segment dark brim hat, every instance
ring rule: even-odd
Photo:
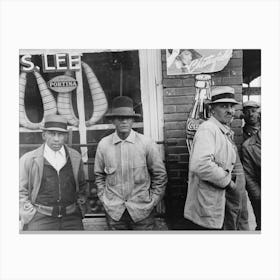
[[[217,86],[211,88],[211,100],[210,104],[223,103],[229,103],[236,104],[240,104],[240,102],[236,101],[234,97],[234,88],[227,86]]]
[[[45,121],[44,126],[42,129],[44,131],[53,131],[68,132],[67,127],[67,120],[63,117],[59,115],[48,115],[45,117]]]
[[[124,117],[137,118],[141,117],[141,115],[136,113],[135,112],[133,108],[133,103],[132,99],[126,96],[120,96],[113,99],[111,112],[108,113],[104,116],[108,118],[120,117]]]

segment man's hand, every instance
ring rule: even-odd
[[[229,184],[228,183],[227,188],[232,189],[230,190],[235,190],[236,188],[236,183],[235,185],[234,181],[231,180]]]

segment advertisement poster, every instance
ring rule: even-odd
[[[192,74],[211,73],[219,71],[223,69],[227,64],[232,55],[232,49],[167,49],[166,51],[167,71],[167,75],[183,75]]]

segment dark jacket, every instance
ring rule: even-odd
[[[245,141],[250,138],[250,137],[254,135],[258,132],[260,128],[258,127],[252,126],[246,123],[244,127],[243,128],[243,141]]]
[[[23,155],[20,159],[20,167],[19,190],[19,210],[21,218],[24,224],[28,224],[35,214],[37,210],[34,206],[41,184],[44,165],[44,144],[37,149],[27,153]],[[74,176],[75,180],[76,190],[78,198],[78,202],[84,209],[87,193],[87,182],[86,184],[83,168],[83,163],[81,159],[81,155],[76,151],[72,149],[65,146],[68,152],[70,158]]]
[[[260,200],[261,196],[261,140],[260,131],[248,139],[243,143],[242,148],[242,158],[243,166],[245,173],[247,185],[246,185],[249,197],[255,200]]]

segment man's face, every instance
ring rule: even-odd
[[[244,117],[245,122],[248,124],[252,125],[256,125],[259,121],[259,109],[254,107],[247,107],[243,109]]]
[[[54,131],[44,131],[43,134],[43,139],[48,146],[54,151],[56,151],[60,150],[62,146],[63,146],[67,139],[67,134],[66,132]]]
[[[212,113],[215,118],[220,122],[223,124],[227,125],[231,125],[230,124],[233,118],[235,110],[234,105],[233,103],[217,103],[212,105]]]
[[[118,134],[125,134],[129,135],[130,131],[131,131],[134,120],[133,118],[129,117],[115,117],[112,122],[115,126],[116,130]]]

